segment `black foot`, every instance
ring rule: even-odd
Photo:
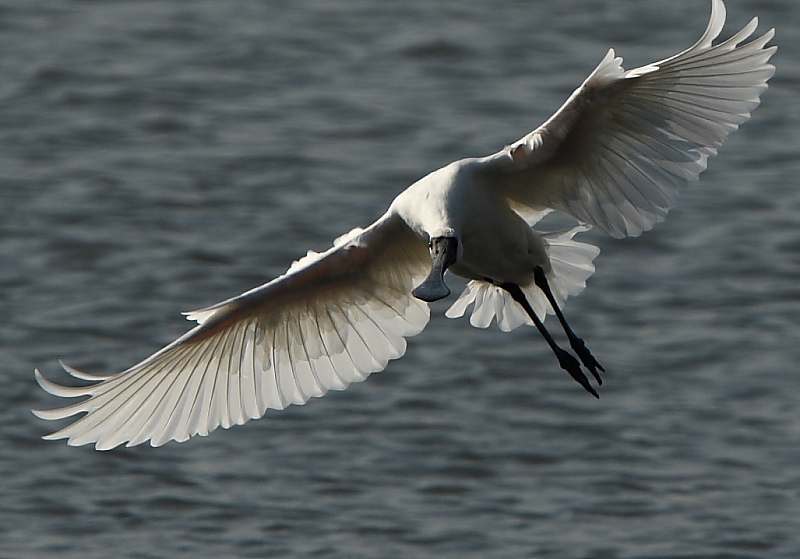
[[[561,348],[554,349],[554,351],[561,367],[576,381],[587,391],[595,397],[599,399],[599,395],[591,385],[582,370],[579,361],[569,353]],[[592,372],[597,377],[596,373]]]
[[[602,380],[598,371],[605,372],[605,370],[599,362],[594,357],[588,349],[582,339],[577,337],[575,337],[569,340],[572,348],[578,356],[583,364],[588,369],[599,384],[602,384]]]
[[[514,300],[521,305],[558,359],[560,366],[589,393],[599,399],[599,396],[582,370],[581,363],[570,353],[558,346],[530,305],[520,287],[512,283],[503,283],[498,285],[509,292]],[[592,374],[599,384],[603,384],[597,369],[605,373],[603,368],[592,355],[586,347],[584,342],[574,334],[567,324],[547,286],[546,280],[542,279],[541,283],[566,333],[573,349],[580,358],[584,365]],[[543,272],[538,268],[540,275],[544,278]]]

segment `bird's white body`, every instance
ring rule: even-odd
[[[637,236],[662,220],[675,204],[680,188],[697,179],[728,134],[749,118],[775,69],[768,62],[776,47],[767,46],[773,31],[744,43],[758,25],[755,19],[728,40],[713,45],[726,19],[723,0],[712,0],[711,20],[697,44],[672,57],[626,72],[612,50],[551,119],[518,141],[490,156],[456,161],[420,179],[397,196],[386,213],[366,229],[356,229],[336,240],[332,248],[321,254],[311,252],[277,279],[217,305],[186,314],[199,325],[132,368],[114,375],[95,376],[64,366],[71,375],[91,383],[80,387],[62,387],[35,373],[43,389],[59,397],[88,397],[68,407],[35,412],[45,420],[85,415],[46,439],[67,438],[70,445],[94,443],[98,450],[150,441],[155,447],[170,440],[181,441],[262,416],[269,409],[281,409],[362,380],[405,352],[407,337],[418,334],[429,320],[428,302],[449,293],[442,279],[445,269],[471,280],[446,315],[460,317],[472,306],[471,324],[484,328],[494,320],[503,331],[532,323],[546,335],[541,320],[554,311],[567,332],[572,347],[599,381],[588,352],[581,354],[582,341],[570,333],[559,310],[568,296],[578,294],[593,271],[598,248],[572,238],[592,226],[617,237]],[[531,226],[554,209],[573,216],[580,224],[567,231],[540,233]],[[444,238],[448,260],[432,261],[427,249]],[[564,368],[561,351],[549,341]],[[422,289],[430,279],[433,290]]]
[[[457,237],[459,249],[456,263],[448,269],[461,277],[478,280],[490,278],[498,282],[510,282],[525,286],[532,284],[534,267],[538,265],[551,269],[544,241],[518,213],[514,212],[500,190],[496,189],[494,173],[487,173],[480,160],[467,159],[454,162],[428,175],[409,187],[394,200],[389,210],[397,215],[422,239],[441,237]]]

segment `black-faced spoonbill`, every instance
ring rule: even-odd
[[[81,387],[63,387],[35,374],[43,390],[60,397],[89,397],[63,408],[34,412],[41,418],[53,420],[86,414],[45,439],[67,438],[70,445],[94,443],[97,449],[181,440],[263,416],[267,410],[299,404],[366,378],[406,352],[406,337],[418,334],[429,320],[428,303],[450,295],[444,279],[446,270],[470,280],[446,316],[462,316],[472,304],[471,324],[486,328],[494,318],[503,331],[532,323],[546,339],[562,367],[590,393],[597,394],[581,367],[589,370],[599,384],[601,366],[569,327],[560,310],[567,296],[578,294],[593,271],[597,247],[574,240],[574,234],[594,226],[616,237],[637,236],[665,218],[681,188],[698,177],[727,135],[749,118],[775,69],[768,62],[777,47],[767,45],[774,30],[746,43],[757,27],[756,18],[728,40],[712,46],[726,21],[723,0],[712,0],[712,14],[706,31],[695,45],[672,57],[626,72],[612,49],[558,111],[539,128],[493,155],[456,161],[422,178],[396,197],[385,214],[366,229],[356,229],[336,240],[332,248],[321,254],[310,252],[280,277],[243,294],[185,316],[199,324],[177,340],[127,370],[111,376],[93,376],[64,365],[66,372],[91,384]],[[531,226],[553,210],[574,216],[581,224],[567,231],[543,234]],[[559,319],[573,353],[559,347],[542,323],[551,311]]]

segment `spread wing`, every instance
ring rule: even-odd
[[[85,387],[64,387],[47,380],[36,370],[36,379],[45,391],[60,397],[89,397],[64,408],[34,412],[43,419],[61,419],[85,412],[84,416],[45,439],[67,438],[70,445],[94,444],[99,451],[123,444],[136,445],[149,440],[154,447],[173,439],[179,441],[263,416],[267,409],[281,409],[290,404],[301,404],[332,389],[340,390],[386,367],[389,360],[402,356],[407,346],[404,338],[419,333],[429,321],[428,305],[410,295],[412,288],[426,277],[430,262],[426,245],[414,235],[400,218],[388,213],[366,230],[355,230],[337,241],[333,248],[322,254],[311,253],[293,265],[286,274],[260,287],[209,308],[185,314],[200,324],[183,336],[130,369],[108,377],[93,376],[64,365],[65,370],[77,378],[94,382]]]
[[[661,221],[676,203],[679,190],[705,170],[708,157],[714,154],[728,135],[749,118],[775,69],[768,61],[777,48],[765,46],[774,34],[774,29],[742,45],[758,26],[756,18],[727,41],[712,45],[726,21],[723,0],[712,0],[712,14],[706,31],[695,45],[672,57],[626,72],[621,65],[622,61],[611,49],[599,65],[548,122],[505,149],[480,161],[499,176],[498,184],[510,201],[522,211],[561,210],[616,237],[636,236]]]

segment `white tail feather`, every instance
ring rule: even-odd
[[[585,288],[587,279],[591,276],[595,269],[593,261],[600,251],[596,246],[578,241],[573,238],[577,233],[588,230],[589,226],[581,225],[566,231],[555,232],[542,235],[546,244],[551,267],[547,274],[548,281],[559,306],[563,306],[568,296],[578,294]],[[531,320],[507,291],[493,284],[478,280],[471,280],[457,300],[451,306],[446,313],[447,318],[458,318],[465,314],[470,305],[473,305],[470,321],[471,325],[481,328],[487,328],[494,318],[502,331],[510,331],[524,324],[532,324]],[[542,320],[553,311],[542,291],[532,283],[521,287],[537,316]]]

